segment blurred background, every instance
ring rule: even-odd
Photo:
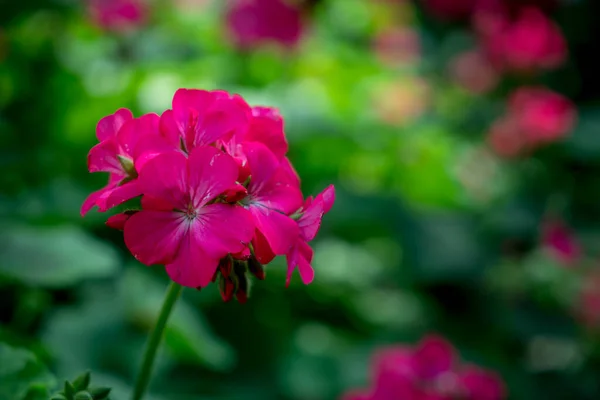
[[[600,399],[600,125],[599,2],[592,0],[84,0],[0,2],[0,393],[0,399],[45,399],[44,394],[89,368],[94,383],[112,386],[114,400],[128,398],[147,334],[154,322],[168,281],[163,267],[148,268],[135,262],[123,245],[122,234],[103,225],[107,216],[93,211],[83,220],[78,211],[87,194],[107,183],[104,175],[87,173],[86,154],[95,143],[96,121],[123,106],[137,114],[167,110],[177,88],[224,89],[241,94],[252,105],[278,106],[285,119],[291,159],[301,176],[304,194],[315,194],[330,183],[336,184],[337,200],[314,244],[316,281],[305,287],[297,275],[286,290],[284,261],[278,260],[268,267],[266,281],[255,282],[248,304],[223,303],[215,286],[199,292],[186,289],[168,328],[149,399],[337,399],[348,389],[368,384],[370,354],[381,345],[415,342],[432,331],[449,339],[467,360],[498,372],[505,380],[511,399]]]

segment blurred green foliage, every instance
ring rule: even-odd
[[[576,318],[577,296],[586,272],[596,266],[600,240],[600,113],[594,83],[582,94],[587,78],[578,48],[593,34],[593,22],[581,17],[593,11],[592,1],[570,2],[559,20],[575,49],[572,62],[562,71],[542,77],[542,81],[578,98],[579,124],[571,138],[516,161],[499,160],[488,150],[482,138],[511,82],[487,97],[470,94],[450,81],[444,69],[449,58],[472,40],[460,27],[434,21],[412,4],[390,12],[384,2],[356,0],[322,0],[312,10],[309,34],[295,52],[267,46],[250,52],[237,51],[225,38],[222,18],[223,2],[173,2],[155,1],[149,23],[136,31],[120,34],[103,32],[88,21],[82,1],[35,1],[2,3],[0,15],[0,373],[0,400],[42,399],[59,388],[60,381],[90,369],[95,384],[113,387],[111,399],[127,399],[148,331],[156,317],[167,280],[163,269],[137,265],[124,247],[120,233],[104,227],[105,215],[94,213],[81,220],[78,210],[85,196],[105,183],[105,177],[86,172],[86,153],[96,140],[94,130],[97,120],[123,106],[137,113],[164,111],[177,87],[221,88],[242,94],[251,104],[277,106],[285,117],[291,159],[301,176],[304,193],[313,194],[333,181],[339,196],[315,243],[315,282],[305,288],[296,276],[286,290],[284,262],[278,259],[268,269],[266,282],[255,282],[248,304],[222,303],[216,288],[186,291],[170,322],[148,399],[334,399],[349,388],[367,382],[369,353],[382,344],[416,341],[423,333],[437,331],[453,341],[466,359],[500,371],[514,399],[599,399],[600,342],[597,330],[586,328]],[[587,256],[585,266],[567,270],[539,246],[540,225],[548,212],[560,214],[578,232]],[[418,61],[393,67],[382,64],[372,52],[371,35],[388,24],[402,24],[421,33],[423,50]]]

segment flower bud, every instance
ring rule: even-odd
[[[248,266],[249,270],[256,278],[260,280],[264,280],[265,278],[265,269],[263,265],[254,257],[251,257],[248,261]]]

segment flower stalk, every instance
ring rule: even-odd
[[[158,348],[160,346],[169,317],[184,287],[172,281],[169,286],[162,306],[159,314],[158,319],[148,340],[144,354],[141,366],[135,385],[132,400],[141,400],[148,387],[151,377],[151,375]]]

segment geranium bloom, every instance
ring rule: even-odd
[[[545,15],[538,8],[526,7],[520,11],[515,20],[511,20],[510,16],[494,13],[480,15],[479,29],[481,33],[483,45],[492,62],[499,68],[504,70],[528,72],[542,69],[551,69],[561,66],[567,58],[567,51],[566,42],[560,29]]]
[[[571,265],[578,260],[581,255],[581,249],[574,233],[563,221],[551,220],[544,223],[542,227],[542,236],[541,240],[544,247],[550,250],[551,253],[558,261],[567,266]]]
[[[226,17],[228,28],[234,42],[241,48],[252,48],[268,43],[277,43],[286,47],[293,47],[298,43],[302,35],[303,25],[301,10],[291,2],[283,0],[235,0],[229,9]]]
[[[500,377],[495,373],[473,365],[461,363],[455,350],[451,344],[441,337],[435,335],[425,336],[415,348],[404,346],[387,347],[380,350],[374,356],[372,368],[372,378],[373,386],[369,389],[358,391],[353,391],[343,396],[343,400],[384,400],[399,399],[422,400],[448,400],[453,399],[476,400],[498,400],[506,398],[504,385]]]
[[[303,208],[299,177],[286,156],[288,145],[283,128],[283,119],[275,109],[266,107],[251,107],[239,96],[223,91],[180,89],[174,95],[171,108],[160,115],[148,114],[136,119],[128,110],[123,109],[99,121],[97,133],[100,143],[89,152],[89,168],[91,172],[102,171],[110,173],[109,184],[99,191],[91,194],[82,207],[83,214],[96,204],[102,212],[134,197],[141,197],[141,209],[131,209],[108,218],[107,226],[124,231],[125,244],[136,259],[147,265],[163,264],[172,280],[184,286],[201,288],[216,280],[225,301],[235,296],[241,303],[247,300],[250,273],[261,280],[265,278],[264,266],[277,255],[287,255],[290,268],[300,267],[303,280],[307,284],[305,264],[312,260],[312,252],[306,243],[315,237],[323,214],[333,205],[333,186],[313,199],[309,198]]]
[[[230,156],[213,147],[198,147],[191,151],[188,158],[180,152],[165,153],[154,158],[145,165],[138,180],[143,195],[143,209],[129,218],[124,227],[125,243],[134,256],[144,264],[165,264],[169,276],[176,282],[188,287],[204,287],[211,281],[220,259],[228,254],[242,251],[252,238],[255,229],[251,214],[240,206],[213,201],[227,189],[235,184],[238,172],[237,164]]]
[[[121,32],[131,30],[146,22],[148,12],[147,7],[142,0],[88,0],[88,12],[93,22],[104,30]]]

